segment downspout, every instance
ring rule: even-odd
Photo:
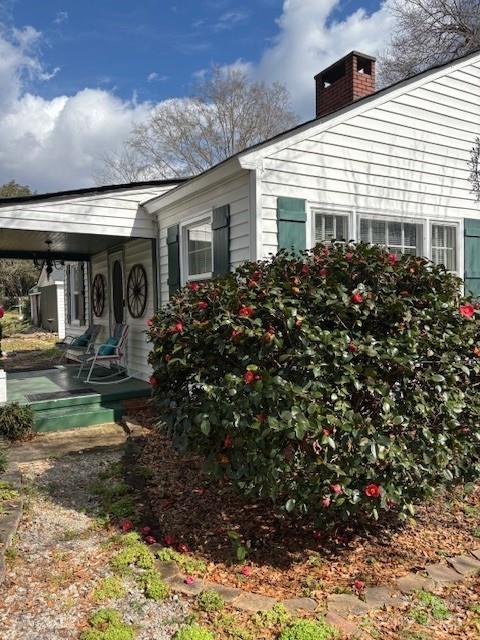
[[[152,267],[153,279],[155,284],[153,292],[153,304],[155,313],[158,310],[161,303],[160,295],[161,289],[159,264],[160,246],[160,232],[157,213],[149,214],[142,204],[140,207],[145,213],[145,214],[153,217],[154,238],[151,240],[152,245],[151,249],[152,253]]]

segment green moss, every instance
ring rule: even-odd
[[[111,540],[113,543],[118,544],[124,547],[132,546],[142,542],[141,535],[134,531],[123,534],[117,534],[112,537]]]
[[[209,612],[213,612],[222,610],[225,606],[225,602],[222,596],[213,590],[202,591],[197,597],[196,602],[198,608],[202,611]]]
[[[442,599],[427,591],[419,591],[417,594],[417,599],[428,611],[434,620],[442,621],[447,619],[450,617],[451,611]]]
[[[205,562],[182,553],[178,552],[173,549],[165,547],[156,552],[156,556],[162,561],[175,561],[182,570],[189,574],[204,574],[206,571],[206,566]]]
[[[104,578],[95,589],[93,593],[93,599],[97,602],[102,602],[110,600],[122,598],[126,593],[127,591],[121,579],[117,577],[113,576]]]
[[[162,579],[158,571],[154,570],[151,570],[137,577],[137,582],[143,590],[146,597],[153,600],[158,601],[166,599],[170,594],[170,590],[167,584]]]
[[[128,518],[132,518],[135,514],[135,504],[131,496],[127,495],[116,500],[112,501],[109,505],[107,510],[110,515],[117,519]]]
[[[319,621],[303,619],[297,619],[288,625],[281,633],[278,640],[334,640],[340,636],[334,627],[323,621]]]
[[[112,463],[105,471],[101,472],[98,476],[99,479],[104,480],[120,476],[122,475],[122,467],[121,463]]]
[[[114,609],[107,608],[99,610],[91,616],[89,622],[92,628],[83,632],[81,636],[81,640],[132,640],[135,636],[135,629],[130,625],[124,623],[120,613]]]
[[[174,640],[214,640],[214,637],[211,632],[204,628],[198,625],[195,624],[182,627],[174,636]]]
[[[0,501],[5,501],[12,500],[18,497],[19,492],[12,487],[9,483],[5,482],[0,482]]]
[[[110,563],[113,569],[121,571],[130,567],[133,566],[144,569],[153,569],[154,565],[154,556],[150,550],[142,543],[137,543],[126,547],[121,550],[111,559]]]
[[[283,627],[290,619],[291,617],[284,605],[280,604],[275,604],[271,610],[258,613],[254,619],[255,624],[260,627],[270,627],[279,626]]]

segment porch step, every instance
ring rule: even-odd
[[[34,411],[41,411],[51,409],[56,409],[62,407],[69,407],[98,404],[96,406],[102,406],[106,403],[108,403],[131,399],[152,397],[150,388],[144,389],[135,389],[121,388],[123,385],[117,385],[120,387],[114,390],[109,386],[109,390],[103,393],[94,392],[89,394],[85,393],[81,395],[74,395],[62,398],[58,398],[46,400],[37,400],[30,402],[31,406]]]
[[[55,409],[48,409],[38,410],[34,405],[34,432],[48,432],[79,428],[119,421],[124,413],[124,410],[120,402],[114,402],[107,405],[98,405],[100,404],[63,406]]]

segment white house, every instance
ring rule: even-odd
[[[63,266],[53,267],[51,273],[47,272],[47,266],[45,263],[42,268],[36,284],[29,292],[31,316],[33,325],[40,327],[48,331],[56,332],[60,340],[65,339],[65,293],[64,288],[65,272]]]
[[[45,241],[51,241],[51,256],[67,261],[66,305],[67,333],[81,333],[89,322],[100,324],[105,338],[115,322],[124,321],[131,325],[128,359],[131,372],[145,380],[149,374],[144,324],[158,306],[166,303],[174,290],[190,280],[207,278],[230,271],[246,260],[262,259],[282,248],[305,248],[331,238],[361,240],[389,245],[392,251],[425,256],[465,278],[466,289],[480,296],[480,209],[470,181],[472,150],[480,133],[480,52],[473,53],[379,91],[375,91],[375,58],[354,51],[316,76],[316,118],[242,152],[190,180],[163,181],[114,186],[0,201],[0,257],[47,256]],[[131,307],[132,280],[146,283],[145,295]]]

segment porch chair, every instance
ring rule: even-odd
[[[84,370],[89,367],[85,383],[106,384],[114,384],[123,382],[133,377],[132,375],[127,375],[126,349],[129,329],[128,325],[124,324],[116,324],[113,333],[104,344],[97,346],[94,353],[86,353],[79,359],[80,365],[79,371],[77,377],[80,378]],[[92,378],[92,374],[96,366],[100,366],[108,368],[116,369],[112,374],[98,378]],[[118,380],[111,379],[123,374],[123,376]]]
[[[100,325],[91,324],[88,328],[82,335],[78,336],[67,335],[62,341],[56,343],[56,347],[63,351],[60,363],[67,359],[78,361],[78,357],[88,353],[93,353],[95,342],[101,329]]]

